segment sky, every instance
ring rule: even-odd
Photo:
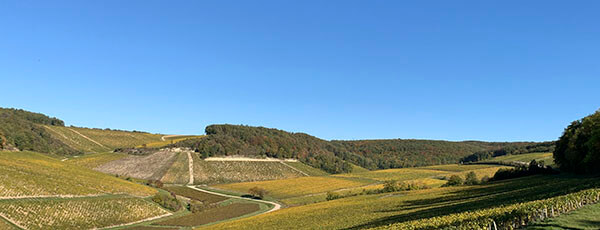
[[[506,141],[544,141],[557,139],[569,123],[592,113],[600,107],[600,1],[377,1],[332,0],[324,1],[133,1],[47,1],[5,0],[0,2],[0,107],[13,107],[42,113],[62,119],[68,125],[145,131],[168,134],[202,134],[206,125],[223,123],[270,127],[295,132],[303,132],[325,139],[418,139]]]

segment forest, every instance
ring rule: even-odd
[[[207,126],[205,130],[207,135],[205,138],[188,140],[173,144],[172,147],[189,147],[200,153],[204,157],[234,155],[282,158],[295,158],[311,166],[322,169],[330,173],[341,173],[350,172],[352,168],[351,163],[369,169],[380,169],[413,167],[453,163],[457,163],[463,158],[477,152],[491,152],[502,149],[517,152],[509,149],[527,149],[527,146],[538,145],[546,145],[545,143],[523,142],[492,142],[470,141],[457,142],[430,140],[397,139],[381,140],[367,140],[345,141],[339,140],[327,141],[302,133],[293,133],[271,128],[224,124]]]
[[[600,165],[600,109],[593,114],[573,122],[564,130],[563,134],[557,142],[556,146],[556,150],[553,155],[556,163],[557,163],[562,171],[581,173],[600,173],[600,168],[597,166]]]
[[[0,108],[0,149],[8,149],[15,148],[21,150],[25,150],[62,155],[68,155],[79,154],[81,153],[58,140],[54,139],[49,132],[40,125],[64,126],[64,122],[56,118],[52,118],[39,113],[34,113],[18,109],[10,109]]]

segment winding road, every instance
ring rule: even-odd
[[[241,199],[253,201],[261,203],[270,204],[274,206],[272,209],[263,213],[257,214],[258,215],[268,213],[281,209],[281,205],[275,202],[260,200],[247,198],[236,196],[228,195],[210,191],[202,189],[189,185],[187,187],[195,190],[211,194],[231,198]]]

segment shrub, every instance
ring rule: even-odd
[[[160,205],[165,208],[173,211],[177,211],[181,208],[181,204],[176,198],[175,194],[173,193],[163,193],[159,192],[152,197],[152,200]]]
[[[480,182],[477,177],[475,173],[471,171],[466,176],[464,184],[467,185],[475,185],[480,184]]]
[[[327,195],[326,200],[328,201],[337,199],[342,198],[344,197],[340,194],[335,192],[327,192]]]
[[[264,189],[259,187],[253,187],[248,190],[249,194],[256,198],[258,198],[263,199],[266,194],[269,192]]]
[[[458,186],[463,185],[464,182],[462,178],[458,175],[452,175],[448,180],[448,182],[442,186],[446,187],[453,186]]]

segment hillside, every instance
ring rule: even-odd
[[[99,228],[128,223],[171,214],[159,206],[143,198],[157,193],[155,189],[84,168],[37,153],[26,151],[17,152],[13,151],[0,153],[0,223],[7,223],[25,229],[82,229]]]
[[[61,127],[64,126],[64,122],[56,118],[51,118],[42,114],[29,112],[22,110],[0,108],[0,150],[4,149],[7,150],[17,149],[22,151],[25,150],[48,153],[62,155],[69,155],[80,154],[80,151],[71,147],[52,136],[43,126]]]
[[[158,180],[168,184],[190,184],[190,173],[193,178],[192,184],[210,184],[255,181],[272,180],[301,177],[315,174],[326,175],[326,173],[299,162],[286,162],[277,160],[267,161],[259,159],[244,158],[228,160],[216,159],[201,159],[198,153],[184,150],[167,149],[147,155],[128,155],[117,153],[95,154],[85,157],[70,159],[69,162],[84,165],[104,173],[115,175],[127,176],[140,179],[153,180]],[[190,172],[190,164],[192,168]]]
[[[518,148],[534,144],[530,142],[486,142],[472,141],[458,142],[427,140],[405,140],[401,139],[383,140],[337,141],[327,141],[302,133],[292,133],[280,130],[261,127],[256,127],[232,125],[211,125],[205,128],[207,136],[203,138],[186,140],[170,145],[174,147],[189,147],[201,153],[203,157],[230,155],[238,155],[283,158],[295,158],[313,167],[321,169],[330,173],[337,173],[352,172],[353,164],[369,169],[380,169],[410,167],[455,163],[465,156],[481,151],[488,151],[507,148]]]

